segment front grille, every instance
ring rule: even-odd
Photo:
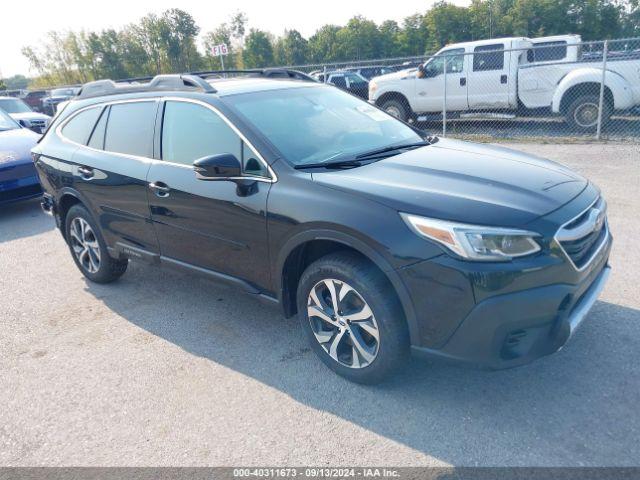
[[[35,127],[45,127],[46,122],[43,120],[30,120],[31,125]]]
[[[601,198],[584,212],[563,226],[555,236],[564,251],[578,269],[582,269],[588,264],[605,240],[608,234],[607,230],[606,211],[606,202]]]

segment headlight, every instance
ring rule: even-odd
[[[464,258],[473,260],[488,261],[506,261],[535,253],[541,250],[540,245],[533,239],[540,234],[522,230],[469,225],[427,218],[404,213],[400,213],[403,219],[411,229],[418,235],[435,241]]]

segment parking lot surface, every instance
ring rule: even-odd
[[[521,368],[496,372],[471,370],[414,360],[389,383],[374,387],[351,384],[327,370],[308,348],[295,319],[285,319],[277,309],[264,306],[241,292],[200,279],[133,262],[122,280],[110,285],[88,284],[77,269],[52,219],[40,212],[37,201],[0,207],[0,465],[58,466],[237,465],[358,465],[621,466],[640,465],[640,245],[640,148],[636,145],[520,145],[516,148],[561,161],[597,182],[608,199],[610,224],[615,238],[611,278],[598,303],[570,343],[558,353]]]

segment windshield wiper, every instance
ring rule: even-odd
[[[428,146],[437,141],[437,137],[429,137],[424,141],[416,142],[400,145],[391,146],[373,150],[360,154],[352,158],[330,162],[321,162],[295,165],[295,169],[317,168],[321,167],[328,168],[356,167],[371,163],[380,159],[390,156],[385,154],[395,154],[392,152],[400,152],[400,150],[413,149],[423,146]]]
[[[297,169],[316,168],[320,167],[329,168],[352,167],[360,166],[366,163],[371,163],[364,160],[354,159],[347,159],[331,162],[321,162],[295,165],[294,168]]]
[[[422,146],[428,146],[433,142],[426,140],[424,141],[411,143],[407,144],[397,145],[386,147],[365,152],[356,156],[355,159],[360,160],[379,156],[379,155],[393,152],[406,149],[413,149],[418,148]]]

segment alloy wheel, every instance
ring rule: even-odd
[[[354,368],[363,368],[371,364],[377,356],[380,340],[378,324],[370,307],[358,292],[348,283],[334,279],[324,279],[314,285],[309,294],[307,304],[308,318],[314,335],[321,346],[335,361],[347,367]]]
[[[574,113],[574,119],[577,125],[583,128],[589,128],[594,126],[597,124],[599,107],[596,103],[583,103],[577,107]]]
[[[385,110],[387,113],[396,118],[400,118],[401,117],[401,113],[397,107],[393,106],[388,106]]]
[[[80,217],[77,217],[72,220],[70,228],[70,239],[72,249],[79,263],[90,273],[96,273],[100,267],[100,249],[97,237],[87,221]]]

